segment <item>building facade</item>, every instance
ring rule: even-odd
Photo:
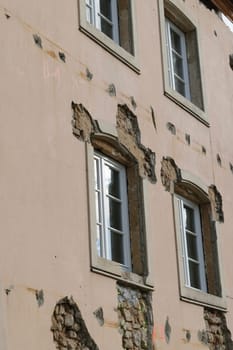
[[[233,148],[232,144],[233,122],[233,34],[231,30],[233,6],[231,1],[167,0],[113,0],[27,1],[3,0],[0,7],[1,63],[0,191],[1,219],[0,272],[0,350],[27,349],[91,350],[124,349],[198,349],[232,350],[233,310],[232,236],[233,218]]]

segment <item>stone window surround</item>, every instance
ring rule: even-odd
[[[155,164],[155,154],[141,143],[141,135],[137,117],[126,105],[118,105],[116,120],[116,124],[100,119],[95,121],[83,105],[72,102],[73,116],[72,124],[73,134],[79,141],[85,142],[86,147],[87,181],[88,200],[89,210],[89,234],[90,248],[91,270],[99,274],[105,275],[130,285],[137,286],[144,289],[153,290],[153,285],[148,268],[146,233],[149,230],[146,206],[148,201],[146,200],[147,194],[147,182],[156,183]],[[127,270],[119,263],[102,258],[98,255],[96,245],[96,214],[94,190],[94,163],[93,159],[94,151],[98,151],[113,159],[124,165],[126,169],[128,181],[135,185],[133,186],[128,186],[129,212],[129,219],[131,230],[130,229],[131,245],[131,253],[132,271]]]
[[[94,182],[93,176],[94,170],[93,159],[95,148],[92,144],[86,143],[87,170],[88,182],[89,209],[89,228],[90,236],[91,266],[91,270],[98,273],[117,279],[119,281],[121,280],[130,284],[136,285],[142,287],[146,289],[153,289],[153,284],[149,276],[142,276],[142,275],[129,270],[120,264],[116,262],[106,259],[102,257],[98,256],[96,246],[96,234],[93,233],[96,232],[95,203],[94,192],[93,190]],[[142,203],[146,201],[145,196],[146,192],[146,182],[144,178],[142,181],[142,190],[143,196]],[[131,250],[135,249],[132,240],[131,242]],[[144,210],[145,222],[149,220],[146,219],[146,210]],[[98,148],[98,139],[94,144]],[[110,126],[108,125],[106,131],[107,129],[109,133]],[[105,150],[105,154],[108,155],[108,151]],[[104,124],[107,125],[104,123],[101,127],[102,129]],[[126,168],[128,163],[125,163]]]
[[[85,0],[79,0],[79,26],[80,31],[87,35],[94,41],[114,56],[127,65],[137,73],[140,74],[140,69],[138,61],[137,47],[136,34],[136,27],[135,23],[136,19],[135,12],[135,6],[134,1],[131,1],[131,7],[132,29],[132,36],[134,52],[134,55],[133,55],[120,46],[110,38],[92,25],[86,21],[86,7]]]
[[[209,123],[207,119],[207,114],[205,100],[202,66],[199,65],[201,81],[201,88],[202,94],[201,94],[203,109],[199,107],[183,96],[171,88],[169,81],[168,64],[166,44],[166,33],[165,18],[171,13],[175,20],[175,24],[180,26],[188,31],[193,30],[198,27],[196,21],[193,17],[191,13],[187,11],[187,6],[180,0],[177,1],[173,0],[158,0],[159,6],[160,28],[161,42],[162,58],[163,64],[164,92],[165,96],[166,96],[172,100],[182,108],[187,111],[200,121],[207,126],[209,126]],[[198,37],[198,33],[196,30],[196,37],[198,52],[198,56],[200,62],[201,60],[201,52]]]
[[[130,239],[129,234],[128,205],[127,178],[126,167],[121,163],[117,162],[111,157],[105,155],[105,154],[95,151],[93,161],[95,164],[95,185],[96,205],[98,214],[97,217],[97,231],[99,232],[98,243],[98,255],[106,259],[119,262],[130,270],[131,268]],[[112,236],[112,235],[119,238],[116,242]],[[118,221],[113,220],[117,216]]]
[[[175,201],[176,183],[172,188],[172,196],[174,215],[174,221],[176,237],[177,247],[177,253],[179,273],[180,290],[180,294],[181,300],[187,301],[192,303],[206,306],[222,310],[227,310],[226,298],[224,292],[222,277],[221,264],[219,263],[219,273],[221,281],[221,297],[198,290],[185,286],[184,273],[184,268],[182,258],[182,247],[180,230],[179,225],[179,212]],[[187,189],[190,184],[192,188],[197,188],[199,192],[202,192],[204,196],[208,199],[208,187],[198,178],[192,174],[187,171],[180,170],[181,180],[182,183],[187,185]],[[221,251],[220,247],[219,222],[215,221],[215,226],[218,244],[218,257],[220,263],[221,260],[220,251]]]

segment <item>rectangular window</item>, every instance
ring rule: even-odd
[[[177,26],[167,19],[166,20],[166,41],[168,58],[168,62],[169,80],[171,87],[182,95],[190,100],[189,76],[188,75],[188,65],[186,52],[186,48],[185,35]]]
[[[204,258],[203,245],[202,239],[203,240],[199,207],[195,204],[181,197],[177,197],[177,201],[179,202],[179,210],[181,226],[182,240],[182,255],[184,267],[185,279],[185,284],[189,287],[195,288],[200,290],[207,291],[205,270]]]
[[[204,123],[208,125],[204,111],[203,86],[198,40],[197,19],[193,18],[192,13],[182,11],[188,11],[186,7],[178,4],[176,0],[159,0],[160,20],[163,65],[164,79],[164,94],[170,98],[183,108],[188,111]],[[195,22],[191,22],[190,17],[192,18]]]
[[[103,258],[114,261],[130,268],[130,256],[129,233],[127,184],[125,167],[119,163],[97,152],[94,155],[95,188],[96,221],[96,246],[98,255]]]
[[[112,54],[128,65],[137,72],[139,72],[138,64],[136,58],[136,47],[134,19],[134,13],[135,5],[133,1],[129,0],[79,0],[80,30],[86,34],[96,42]]]
[[[86,0],[86,17],[87,21],[105,34],[119,44],[119,32],[118,17],[117,0]]]
[[[198,188],[183,182],[175,184],[174,208],[177,248],[177,253],[179,273],[180,291],[181,299],[187,301],[201,304],[214,306],[225,310],[226,304],[223,294],[220,276],[220,271],[217,236],[218,227],[217,222],[213,221],[210,202],[207,194],[209,190],[204,187]]]

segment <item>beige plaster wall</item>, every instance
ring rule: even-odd
[[[55,349],[51,330],[51,317],[57,301],[65,296],[73,296],[80,309],[88,330],[100,349],[121,349],[121,336],[118,329],[116,280],[90,271],[87,188],[85,145],[72,135],[72,116],[71,101],[82,103],[94,119],[115,123],[118,104],[127,104],[137,116],[141,133],[142,143],[156,153],[157,184],[146,183],[147,233],[149,269],[154,283],[153,302],[154,325],[153,340],[155,349],[182,349],[187,347],[185,333],[187,329],[192,334],[188,349],[205,348],[198,338],[198,331],[205,328],[202,306],[180,301],[174,227],[171,196],[162,186],[160,176],[160,163],[163,156],[171,156],[181,169],[187,170],[200,178],[206,185],[215,184],[222,195],[225,221],[220,227],[221,264],[228,307],[227,320],[229,329],[233,330],[232,225],[233,189],[233,175],[229,168],[229,162],[233,163],[232,133],[233,129],[232,114],[233,73],[229,66],[228,60],[232,50],[232,34],[216,15],[208,10],[197,1],[187,1],[183,4],[198,22],[207,115],[210,127],[203,124],[164,95],[158,10],[157,1],[146,1],[135,0],[137,41],[141,74],[136,73],[78,30],[79,22],[77,1],[27,1],[2,0],[0,6],[0,39],[1,47],[0,82],[1,110],[0,125],[0,202],[1,224],[0,265],[0,350],[26,349]],[[101,328],[92,312],[101,306],[104,312],[105,324]],[[164,329],[167,316],[172,329],[170,343],[166,342]],[[43,289],[44,303],[39,307],[35,292]],[[176,126],[176,135],[172,135],[165,126],[169,121]],[[116,88],[116,96],[112,97],[107,92],[108,86],[113,83]],[[43,49],[35,45],[33,33],[41,37]],[[156,131],[152,123],[151,105],[155,113]],[[86,67],[94,76],[90,82],[86,77]],[[58,56],[59,51],[65,53],[66,60],[65,64]],[[185,133],[191,136],[191,145],[185,143]],[[135,110],[131,104],[131,95],[135,99],[137,106]],[[216,158],[217,154],[222,158],[222,166],[218,165]],[[202,145],[207,150],[205,155],[202,151]]]

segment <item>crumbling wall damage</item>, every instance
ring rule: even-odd
[[[139,174],[143,177],[147,177],[152,182],[156,182],[155,169],[155,153],[148,148],[141,144],[141,135],[139,127],[137,118],[128,107],[127,105],[118,105],[117,124],[117,130],[119,141],[123,146],[127,148],[130,153],[137,159],[139,166]]]
[[[227,329],[226,319],[224,313],[220,311],[206,308],[204,308],[204,316],[206,327],[206,343],[208,346],[210,350],[232,350],[233,348],[233,343],[231,338],[231,334],[228,328]]]
[[[177,182],[181,181],[181,172],[180,170],[173,159],[169,157],[165,158],[164,156],[161,162],[161,179],[162,183],[165,188],[166,191],[171,191],[174,183]]]
[[[155,153],[141,144],[141,137],[139,128],[137,118],[129,108],[127,105],[118,105],[118,111],[116,119],[116,129],[118,136],[116,141],[121,149],[126,149],[134,158],[137,162],[140,176],[148,178],[152,183],[156,182],[155,167]],[[73,129],[73,134],[82,141],[91,143],[97,134],[105,134],[100,129],[98,122],[94,120],[82,104],[77,104],[72,101],[73,117],[72,123]],[[115,137],[112,134],[111,137]]]
[[[56,348],[60,350],[98,350],[98,346],[96,345],[94,341],[91,337],[86,327],[85,323],[83,319],[80,311],[77,305],[72,298],[65,297],[58,302],[55,307],[52,317],[52,325],[51,330],[53,333],[53,339],[56,344]]]
[[[224,215],[222,205],[222,197],[220,193],[217,189],[215,185],[211,185],[208,190],[209,193],[209,197],[211,204],[213,219],[213,220],[221,222],[224,222]]]
[[[138,289],[124,286],[118,284],[117,288],[118,290],[118,311],[120,331],[122,334],[122,344],[124,349],[131,350],[147,349],[151,350],[152,348],[153,316],[152,311],[151,296],[151,292],[142,291]]]

